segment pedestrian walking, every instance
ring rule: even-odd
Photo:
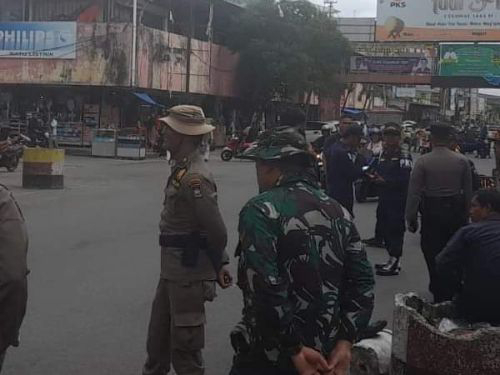
[[[229,261],[225,250],[227,239],[226,229],[217,204],[217,189],[212,176],[199,151],[202,136],[213,131],[213,127],[207,124],[203,111],[200,107],[182,105],[171,108],[167,117],[162,118],[165,128],[165,144],[173,159],[173,168],[165,190],[165,197],[160,225],[161,267],[161,275],[152,308],[147,343],[148,358],[143,370],[143,375],[164,375],[170,372],[171,363],[177,375],[204,375],[204,365],[201,351],[204,347],[205,301],[214,301],[216,280],[223,289],[231,286],[231,276],[224,266]]]
[[[354,201],[353,184],[357,179],[363,176],[363,163],[358,151],[359,146],[363,135],[363,131],[361,127],[357,125],[350,125],[344,132],[341,140],[333,145],[326,152],[325,158],[327,163],[327,183],[328,195],[336,200],[352,214],[353,212]]]
[[[488,322],[494,325],[500,325],[500,193],[493,191],[483,191],[476,192],[471,205],[471,218],[473,223],[460,229],[454,236],[436,259],[437,270],[448,283],[456,288],[450,291],[457,294],[457,305],[460,316],[465,318],[471,322]]]
[[[243,318],[230,335],[235,354],[231,375],[262,375],[327,374],[347,375],[350,363],[351,347],[359,330],[368,326],[374,303],[374,283],[372,270],[360,241],[360,237],[349,213],[320,189],[318,180],[313,168],[313,160],[304,137],[291,127],[280,127],[264,133],[259,139],[257,145],[245,153],[245,157],[256,161],[257,179],[261,194],[253,198],[245,205],[240,214],[239,227],[240,239],[236,255],[239,259],[238,268],[238,285],[243,293]]]
[[[399,275],[401,268],[401,258],[403,253],[404,235],[406,230],[405,221],[405,210],[409,183],[412,166],[412,158],[408,151],[401,146],[401,130],[397,124],[387,124],[383,132],[383,151],[373,173],[372,177],[374,181],[378,186],[379,194],[379,202],[377,212],[377,221],[383,242],[389,254],[389,259],[385,264],[376,264],[377,275],[382,276],[390,276]]]
[[[28,236],[25,221],[18,205],[11,192],[5,187],[0,184],[0,318],[0,373],[4,361],[7,349],[11,346],[19,346],[19,331],[25,315],[27,302],[27,276],[28,272],[27,263]],[[5,142],[0,147],[5,147]]]
[[[56,118],[52,118],[50,125],[51,131],[50,141],[49,148],[58,148],[58,143],[57,139],[58,135],[58,122]]]
[[[431,127],[431,134],[432,152],[420,157],[416,162],[410,180],[406,210],[406,218],[409,230],[414,233],[419,229],[418,218],[419,207],[422,215],[421,222],[421,246],[428,268],[430,279],[429,288],[437,303],[451,299],[453,286],[447,285],[436,271],[435,258],[443,249],[452,236],[467,222],[470,202],[472,197],[472,179],[470,165],[466,157],[454,152],[449,149],[452,138],[453,129],[446,125],[437,124]]]

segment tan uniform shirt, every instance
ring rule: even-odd
[[[201,250],[195,268],[187,268],[182,265],[182,249],[170,248],[162,248],[161,265],[161,277],[170,280],[186,280],[190,281],[205,280],[216,280],[216,274],[213,262],[208,256],[207,251],[212,252],[213,257],[221,259],[223,263],[227,263],[228,258],[225,249],[227,242],[227,231],[218,207],[217,198],[217,189],[213,177],[198,150],[181,162],[176,163],[172,169],[172,173],[165,190],[164,208],[161,215],[160,230],[163,235],[188,235],[194,232],[199,232],[208,239],[208,250]]]
[[[15,200],[9,190],[0,185],[0,353],[4,351],[9,345],[17,345],[18,333],[26,311],[27,295],[27,282],[26,277],[28,272],[27,263],[28,236],[24,219],[20,210]]]
[[[464,195],[466,207],[464,209],[468,209],[472,196],[472,177],[471,168],[468,159],[464,156],[458,153],[452,151],[444,147],[435,147],[432,152],[421,157],[416,162],[411,177],[409,187],[406,211],[406,219],[409,221],[416,221],[419,207],[422,198],[427,197],[437,198],[438,197],[450,197],[460,195]]]

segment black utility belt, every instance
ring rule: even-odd
[[[191,268],[197,267],[200,250],[208,250],[208,242],[206,237],[201,236],[199,232],[195,232],[191,234],[181,235],[174,235],[160,234],[159,239],[160,246],[163,248],[175,248],[182,249],[182,256],[181,263],[184,267]]]
[[[174,235],[166,234],[160,234],[159,239],[159,243],[161,247],[179,248],[182,249],[196,247],[199,249],[208,249],[208,242],[206,237],[201,236],[198,234]]]

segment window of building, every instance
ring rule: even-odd
[[[32,21],[75,21],[79,20],[85,22],[103,22],[105,12],[107,8],[107,0],[46,0],[42,1],[35,1],[32,5]]]
[[[23,6],[23,1],[0,0],[0,22],[23,21],[23,13],[24,15]]]

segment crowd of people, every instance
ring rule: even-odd
[[[500,193],[493,191],[473,192],[471,167],[468,159],[453,150],[453,130],[439,123],[432,126],[432,151],[414,162],[410,153],[402,145],[400,125],[387,123],[367,147],[376,156],[368,163],[361,147],[364,131],[349,118],[342,118],[337,135],[325,138],[322,145],[326,164],[326,190],[321,187],[311,147],[297,126],[305,119],[301,116],[282,116],[282,126],[264,132],[244,154],[244,158],[255,162],[259,193],[245,204],[239,215],[237,258],[237,285],[242,290],[243,308],[241,319],[228,337],[235,352],[230,375],[348,375],[353,343],[371,332],[370,320],[374,306],[374,271],[367,257],[354,217],[353,182],[361,176],[369,178],[378,188],[377,226],[374,238],[364,241],[369,246],[384,246],[388,253],[388,262],[374,266],[379,276],[394,276],[400,273],[406,228],[415,233],[421,226],[421,245],[430,275],[430,289],[436,303],[455,299],[459,310],[468,320],[500,324],[500,305],[497,297],[500,286]],[[201,107],[183,105],[171,108],[160,121],[162,139],[172,158],[172,171],[167,183],[160,225],[161,272],[152,308],[147,340],[147,358],[142,375],[166,375],[173,368],[178,375],[201,375],[205,373],[202,351],[205,343],[205,303],[216,298],[216,282],[224,290],[232,285],[233,278],[227,267],[229,260],[226,250],[228,234],[217,202],[217,186],[200,148],[204,140],[215,129],[207,121]],[[0,364],[8,347],[16,343],[26,304],[26,262],[27,236],[23,217],[11,193],[2,186],[0,195]]]

